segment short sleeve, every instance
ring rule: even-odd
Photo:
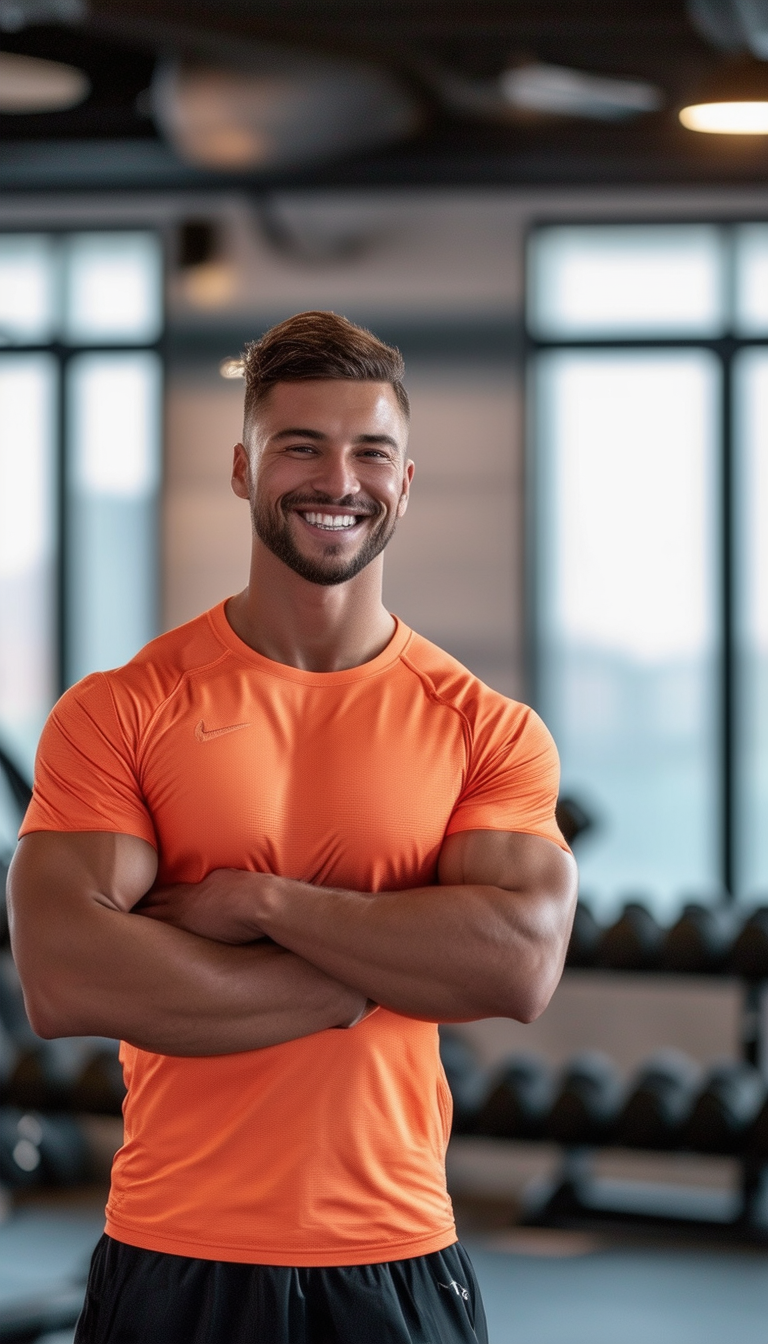
[[[37,831],[105,831],[135,835],[158,848],[153,824],[141,792],[135,760],[119,721],[106,677],[98,672],[90,676],[67,692],[55,706],[42,733],[36,758],[33,796],[20,830],[20,836]]]
[[[527,707],[515,706],[520,711],[511,722],[496,724],[494,732],[482,734],[482,741],[473,744],[467,780],[446,829],[446,835],[472,830],[494,830],[535,834],[550,840],[566,851],[570,852],[555,820],[555,808],[559,786],[559,759],[552,736],[536,713]]]

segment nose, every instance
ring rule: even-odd
[[[341,449],[324,452],[316,461],[315,468],[312,474],[312,483],[318,491],[336,500],[359,493],[361,488],[354,456]]]

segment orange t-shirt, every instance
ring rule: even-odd
[[[142,837],[159,851],[159,884],[200,882],[212,869],[237,867],[356,890],[404,890],[434,883],[440,848],[447,834],[482,829],[535,833],[566,848],[553,818],[559,767],[551,736],[533,711],[492,691],[446,654],[399,623],[390,644],[375,660],[347,670],[317,674],[270,661],[239,640],[228,623],[223,605],[153,641],[121,670],[91,675],[64,695],[51,714],[39,746],[34,796],[21,831],[116,831]],[[261,1050],[209,1057],[170,1057],[122,1044],[126,1083],[125,1142],[114,1162],[106,1231],[120,1242],[184,1256],[292,1266],[372,1263],[430,1253],[456,1240],[443,1163],[451,1124],[451,1100],[439,1059],[436,1026],[381,1009],[350,1031],[329,1030]]]

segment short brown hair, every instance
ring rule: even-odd
[[[277,382],[329,379],[388,382],[392,387],[401,411],[407,421],[410,415],[409,398],[403,383],[405,365],[399,349],[385,344],[369,331],[330,311],[307,311],[295,315],[268,330],[261,338],[246,344],[242,359],[245,382],[245,422],[248,426],[258,405]]]

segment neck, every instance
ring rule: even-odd
[[[376,657],[390,642],[395,628],[393,619],[382,604],[383,556],[379,556],[347,583],[328,586],[313,584],[299,576],[269,551],[258,538],[254,538],[248,587],[227,603],[226,615],[237,636],[256,651],[269,659],[307,671],[331,672],[361,665]]]

